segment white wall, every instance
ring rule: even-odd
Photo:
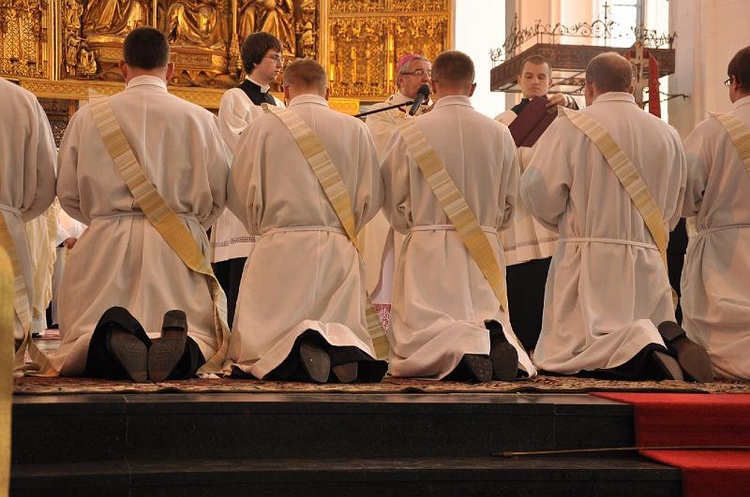
[[[505,110],[505,93],[490,92],[490,72],[492,68],[492,62],[489,54],[490,50],[502,46],[505,39],[505,0],[456,0],[455,25],[455,48],[469,55],[472,59],[475,66],[477,87],[472,100],[473,107],[487,116],[493,117]]]

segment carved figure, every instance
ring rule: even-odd
[[[73,31],[78,31],[81,26],[81,18],[84,10],[82,5],[76,0],[66,0],[64,12],[65,24],[66,29]]]
[[[292,0],[246,0],[240,10],[238,32],[243,39],[254,32],[262,31],[272,34],[282,42],[282,51],[287,54],[296,55],[296,42],[294,28],[294,4]]]
[[[149,10],[146,0],[90,0],[88,4],[84,19],[84,35],[88,36],[95,35],[108,35],[119,36],[127,34],[134,29],[147,23]]]
[[[217,1],[176,0],[170,4],[167,14],[167,34],[169,41],[176,44],[191,45],[216,49],[222,49],[226,47],[226,40],[224,24]]]

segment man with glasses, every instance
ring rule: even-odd
[[[410,102],[417,98],[419,88],[424,85],[431,87],[431,62],[422,55],[410,53],[402,56],[396,64],[396,83],[398,91],[390,96],[383,102],[371,106],[372,111],[400,104],[404,106],[372,114],[366,118],[366,124],[371,134],[380,158],[384,156],[389,139],[397,130],[398,124],[409,118]],[[388,314],[392,296],[392,289],[395,259],[400,250],[403,240],[403,236],[393,231],[381,212],[364,228],[359,237],[363,242],[367,289],[371,293],[373,301],[381,314]],[[427,111],[429,101],[425,99],[414,115],[420,115]]]
[[[736,52],[728,66],[728,78],[725,82],[732,108],[728,114],[712,116],[698,125],[684,142],[688,165],[687,186],[682,214],[687,217],[694,217],[697,235],[690,237],[683,275],[683,326],[689,337],[707,348],[715,373],[720,377],[746,380],[750,379],[750,357],[747,353],[750,342],[750,328],[747,324],[747,317],[750,310],[750,289],[747,278],[750,273],[750,176],[750,45]]]
[[[551,259],[556,247],[558,235],[544,227],[532,218],[519,198],[514,215],[514,220],[509,229],[500,233],[505,259],[507,265],[506,274],[508,301],[512,326],[527,351],[533,351],[541,330],[545,286]],[[558,105],[574,109],[579,108],[572,97],[561,93],[548,95],[551,76],[551,67],[549,61],[542,56],[534,55],[524,60],[517,78],[523,97],[519,104],[499,115],[495,119],[509,126],[534,98],[547,98],[546,108],[551,112],[557,112]],[[521,175],[537,148],[535,144],[530,147],[524,146],[517,147]]]
[[[284,60],[281,54],[282,47],[280,41],[272,35],[264,32],[257,32],[248,36],[243,43],[241,53],[243,67],[246,77],[239,87],[228,90],[222,97],[218,114],[220,133],[233,154],[240,136],[244,129],[253,119],[262,114],[261,104],[284,106],[281,102],[269,93],[270,85],[282,71]],[[237,218],[227,208],[213,227],[211,236],[213,251],[212,260],[216,276],[227,296],[228,323],[232,326],[240,283],[245,264],[253,249],[256,237],[250,236]]]

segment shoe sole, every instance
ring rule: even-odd
[[[677,356],[677,361],[684,372],[691,378],[697,382],[704,383],[709,383],[714,381],[714,376],[710,358],[704,348],[684,337],[676,340],[670,344],[670,348]]]
[[[491,381],[493,373],[493,368],[489,357],[475,354],[466,354],[461,358],[461,363],[478,382],[487,382]]]
[[[325,351],[314,344],[304,342],[300,344],[299,351],[300,359],[303,367],[310,379],[317,383],[327,383],[329,376],[331,367],[330,362],[330,357]]]
[[[516,379],[518,372],[518,354],[516,350],[508,341],[492,344],[490,351],[490,358],[492,366],[492,379],[500,381],[512,381]]]
[[[111,332],[109,344],[113,354],[123,367],[134,382],[139,383],[147,381],[147,356],[148,352],[145,344],[136,337],[127,332],[115,330]]]
[[[671,356],[663,352],[657,351],[653,351],[653,355],[657,364],[662,370],[664,374],[670,377],[669,379],[680,381],[684,381],[684,377],[680,366],[677,361]]]
[[[149,377],[152,381],[157,382],[165,381],[171,373],[183,355],[185,348],[185,338],[167,338],[163,337],[153,342],[148,352],[148,367]]]
[[[331,367],[331,370],[340,383],[351,383],[357,381],[358,371],[358,362],[349,362],[336,365]]]

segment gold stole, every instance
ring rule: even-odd
[[[57,373],[49,362],[46,356],[38,349],[31,336],[31,303],[28,298],[22,271],[21,263],[13,240],[6,224],[2,213],[0,213],[0,247],[4,248],[9,257],[13,276],[13,298],[6,300],[13,303],[13,307],[23,329],[23,339],[15,354],[15,371],[21,371],[27,374],[37,376],[57,376]],[[32,362],[25,365],[25,353],[28,350]]]
[[[493,249],[479,223],[477,218],[458,189],[439,158],[413,120],[408,120],[400,125],[401,134],[405,141],[409,150],[428,183],[473,259],[490,285],[498,300],[502,310],[507,309],[507,298],[505,288],[505,275],[496,258]]]
[[[11,456],[12,399],[14,358],[12,353],[14,340],[14,305],[14,268],[8,253],[0,246],[0,495],[7,496],[9,491]],[[0,212],[0,222],[7,233],[5,225]]]
[[[89,102],[92,115],[105,146],[130,191],[146,217],[167,243],[187,266],[194,271],[205,276],[211,291],[213,304],[214,325],[218,343],[217,352],[198,370],[199,374],[220,372],[228,349],[229,331],[227,324],[226,297],[201,249],[184,223],[158,193],[153,185],[146,177],[143,169],[134,154],[112,111],[107,99],[92,91]]]
[[[293,112],[264,103],[262,106],[265,112],[275,115],[287,128],[294,138],[317,178],[351,242],[361,257],[361,249],[356,233],[354,215],[351,200],[339,173],[321,142],[308,125],[298,116]],[[370,296],[366,293],[366,306],[365,310],[367,329],[372,342],[377,359],[383,360],[388,357],[389,347],[385,333],[377,311],[373,307]]]
[[[743,162],[747,172],[750,174],[750,129],[746,126],[737,118],[729,114],[717,114],[711,115],[720,122],[725,129],[734,145],[740,157]]]
[[[662,214],[640,175],[632,163],[609,133],[594,120],[582,113],[560,108],[560,114],[564,115],[596,145],[631,198],[652,236],[666,266],[667,265],[666,252],[668,241],[668,235]]]

